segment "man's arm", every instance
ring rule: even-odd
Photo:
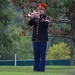
[[[47,26],[49,25],[50,21],[50,17],[48,16],[47,15],[46,19],[42,19],[41,22],[42,25]]]
[[[34,18],[31,18],[28,22],[29,27],[30,26],[34,25]]]

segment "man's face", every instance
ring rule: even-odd
[[[38,8],[37,7],[38,13],[43,14],[45,13],[45,8],[43,7],[39,7]]]

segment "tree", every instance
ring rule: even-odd
[[[11,41],[10,36],[8,30],[8,26],[11,26],[11,22],[12,24],[11,20],[12,21],[14,17],[13,11],[10,7],[9,8],[10,4],[9,0],[5,0],[4,2],[4,0],[0,0],[0,59],[2,60],[6,59],[4,60],[9,59],[14,59],[14,53],[12,45],[12,39]],[[13,36],[12,38],[14,39]],[[14,36],[15,38],[15,35]]]
[[[55,45],[55,43],[52,47],[51,46],[47,52],[47,59],[70,59],[70,49],[67,45],[66,43],[62,42],[60,43],[59,43]]]
[[[18,58],[19,60],[26,59],[32,59],[33,57],[33,53],[32,46],[31,37],[29,36],[22,36],[20,37],[20,41],[21,42],[17,43],[17,47],[18,51],[17,50]]]
[[[4,0],[6,1],[0,0],[0,55],[1,59],[10,59],[10,56],[11,58],[14,54],[14,52],[12,52],[14,49],[14,44],[15,42],[18,46],[17,47],[19,51],[19,55],[21,52],[21,48],[22,48],[24,53],[28,53],[27,50],[30,49],[29,50],[31,49],[32,51],[31,47],[29,48],[28,47],[27,45],[31,45],[29,42],[28,44],[29,40],[26,38],[24,37],[30,37],[32,29],[33,28],[28,27],[27,22],[29,21],[27,21],[28,19],[27,14],[31,11],[35,9],[35,5],[40,2],[42,2],[46,4],[47,6],[46,14],[50,15],[53,20],[60,19],[63,15],[66,19],[66,15],[64,15],[64,14],[68,8],[69,3],[74,0],[44,0],[44,1],[42,0]],[[56,23],[52,23],[52,27],[49,27],[49,34],[56,35],[62,35],[60,34],[64,35],[65,33],[65,36],[69,34],[70,34],[71,30],[71,28],[70,24],[66,24],[66,22],[63,26],[63,24],[60,24],[60,22],[54,22]],[[15,20],[13,24],[11,23],[10,25],[11,20],[12,20],[14,15],[12,15],[16,12],[12,11],[14,9],[11,9],[9,5],[10,5],[10,2],[8,1],[11,1],[12,2],[14,7],[18,15],[20,14],[22,15],[21,19],[20,17],[15,18],[14,20]],[[23,22],[23,23],[20,24],[20,27],[23,27],[21,28],[23,29],[19,28],[21,29],[18,31],[17,32],[18,28],[15,27],[17,26],[12,26],[16,23],[18,23],[19,25],[20,20],[18,20],[19,18],[24,21]],[[19,44],[22,40],[24,40],[23,42],[25,45],[25,47],[22,43],[20,44]],[[19,38],[20,36],[20,39],[21,41],[19,41]],[[71,15],[68,12],[69,16]],[[9,58],[6,56],[9,55]],[[53,33],[51,31],[52,29]],[[19,35],[19,36],[18,38],[18,33]],[[4,53],[5,51],[6,53],[6,54]],[[27,42],[26,39],[28,40]],[[25,49],[23,48],[26,47]],[[11,52],[10,54],[8,53]],[[11,27],[11,31],[10,29]],[[28,49],[26,49],[27,47]],[[24,57],[26,57],[25,55]],[[13,57],[12,59],[14,59]],[[19,13],[20,12],[22,13]],[[57,43],[57,40],[56,41]]]
[[[65,14],[66,11],[70,9],[68,8],[72,8],[72,10],[75,4],[73,6],[72,3],[75,3],[75,1],[73,0],[43,0],[45,1],[41,0],[11,0],[11,1],[16,9],[17,8],[18,8],[22,10],[23,20],[23,25],[22,26],[23,32],[21,33],[24,33],[20,35],[23,35],[25,32],[25,34],[28,33],[29,28],[30,29],[27,25],[27,20],[26,22],[27,16],[26,15],[30,12],[35,9],[36,3],[43,2],[45,5],[46,3],[47,9],[46,14],[50,15],[52,19],[53,17],[53,20],[57,20],[61,18],[61,16],[63,20],[64,18],[68,20],[69,21],[69,18],[67,17],[70,17],[70,13],[72,12],[68,12],[68,14]],[[50,34],[62,36],[63,34],[64,37],[68,35],[69,35],[69,39],[70,38],[72,37],[70,36],[72,29],[71,31],[71,26],[70,25],[72,24],[66,24],[66,23],[70,23],[68,22],[65,23],[65,26],[62,24],[58,25],[58,24],[63,22],[60,21],[58,22],[56,22],[58,26],[57,29],[53,28],[54,24],[55,23],[52,23],[52,27],[49,28],[49,32]],[[59,26],[62,25],[62,27]]]

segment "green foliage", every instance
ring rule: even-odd
[[[31,40],[31,36],[24,36],[26,35],[19,36],[19,34],[22,30],[21,31],[21,27],[17,27],[16,25],[10,25],[12,26],[8,26],[8,31],[9,37],[12,42],[12,45],[11,50],[14,51],[16,48],[17,50],[17,54],[18,58],[17,56],[18,60],[29,59],[33,58],[32,44]],[[13,53],[14,53],[15,52],[13,52]]]
[[[31,37],[29,36],[22,36],[20,37],[20,41],[21,42],[17,43],[17,47],[18,51],[17,50],[18,58],[18,59],[22,59],[20,60],[25,59],[32,59],[33,57],[33,53],[32,46]]]
[[[71,25],[70,24],[66,24],[64,23],[61,27],[61,28],[66,34],[70,34],[72,31]]]
[[[22,20],[23,18],[22,18],[23,15],[22,15],[21,8],[20,8],[20,12],[18,11],[19,10],[19,8],[15,8],[15,7],[13,7],[11,3],[9,3],[10,0],[0,0],[0,58],[1,60],[5,59],[6,60],[6,59],[14,59],[14,50],[16,48],[17,49],[18,59],[30,59],[33,58],[32,43],[31,43],[31,34],[29,30],[29,28],[27,24],[27,20],[26,19],[24,20],[25,21],[25,24],[22,24]],[[46,0],[48,2],[46,4],[47,6],[46,14],[50,15],[52,17],[57,19],[58,17],[61,17],[62,14],[65,13],[66,10],[67,9],[67,5],[69,3],[70,0],[55,0],[58,1],[57,7],[56,5],[54,5],[54,0]],[[60,45],[58,44],[58,45],[56,45],[56,48],[55,45],[49,49],[49,53],[52,50],[54,51],[51,53],[56,52],[54,54],[57,53],[56,56],[50,54],[49,55],[47,54],[47,58],[49,58],[49,56],[52,57],[53,60],[53,57],[52,56],[54,56],[54,58],[57,57],[56,59],[59,59],[62,54],[62,58],[61,59],[63,59],[63,58],[69,58],[69,55],[68,56],[69,52],[68,52],[69,48],[67,48],[65,44],[64,45],[62,44],[62,46],[60,46],[61,44]],[[65,30],[69,31],[71,26],[70,25],[68,26],[68,24],[62,24],[61,28]],[[24,8],[24,10],[26,14],[25,15],[27,15],[30,12],[26,10],[30,10],[30,11],[34,9],[36,9],[34,7],[26,7],[26,8]],[[52,37],[53,40],[51,40],[51,43],[53,43],[51,44],[52,45],[54,42],[53,41],[55,40],[55,44],[57,41],[60,41],[60,40],[58,40],[56,38]],[[24,31],[24,32],[26,36],[24,36],[23,35],[21,37],[18,36],[21,31]],[[57,26],[57,24],[53,24],[53,26],[55,26],[55,28],[59,29],[61,27],[59,25]],[[60,53],[57,53],[57,52],[61,52],[61,49],[63,51],[62,53],[65,52],[66,54],[63,56],[63,54]],[[25,26],[25,28],[23,27],[23,30],[21,29],[20,25],[22,26],[23,25]],[[43,0],[38,0],[38,2],[35,3],[38,3],[40,1],[40,2],[43,2]],[[28,0],[24,0],[25,1],[25,4]],[[65,51],[64,51],[63,46],[65,47]],[[19,0],[18,2],[21,1],[22,2],[22,0]],[[65,51],[67,51],[67,53]],[[58,12],[60,12],[58,13]],[[59,48],[59,47],[61,47]],[[55,51],[55,50],[57,50]],[[58,50],[60,50],[58,51]],[[57,56],[57,55],[59,55]],[[22,4],[21,4],[22,5]],[[31,4],[32,5],[32,4]],[[15,9],[14,8],[15,8]],[[16,10],[17,10],[17,11]],[[22,10],[23,11],[23,10]],[[14,19],[14,20],[13,19]],[[19,27],[19,28],[18,28]],[[51,28],[51,27],[50,27]],[[54,27],[53,28],[54,28]],[[51,56],[50,55],[51,55]],[[59,58],[58,58],[59,57]]]
[[[6,60],[6,59],[14,59],[14,51],[13,51],[13,47],[12,44],[13,44],[13,42],[12,39],[15,39],[15,42],[18,39],[16,38],[18,36],[15,33],[12,33],[12,32],[11,33],[12,33],[12,36],[9,35],[9,32],[10,32],[8,28],[9,28],[9,25],[11,27],[11,24],[14,17],[14,13],[13,13],[13,10],[9,7],[10,4],[9,4],[9,1],[8,0],[5,0],[5,1],[4,0],[0,0],[0,58],[1,60]],[[10,37],[12,37],[10,38]],[[13,38],[11,39],[11,38]]]
[[[59,43],[55,45],[55,44],[51,47],[49,49],[47,53],[47,59],[69,59],[70,55],[69,57],[70,52],[70,48],[68,47],[66,43],[62,42],[60,43]]]

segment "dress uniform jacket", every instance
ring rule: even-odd
[[[35,18],[31,19],[30,20],[28,23],[29,26],[33,26],[33,32],[32,37],[32,41],[39,42],[43,42],[48,41],[48,25],[50,21],[50,17],[45,15],[40,15],[40,19]],[[44,21],[42,21],[43,18]]]

